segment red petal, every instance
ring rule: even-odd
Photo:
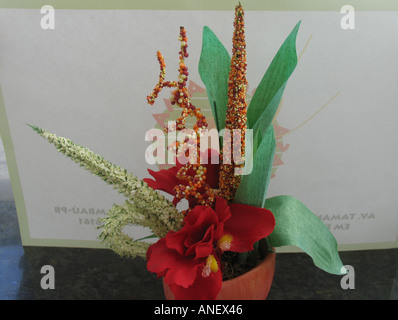
[[[215,209],[216,212],[219,220],[219,225],[216,231],[215,235],[215,239],[219,239],[222,235],[224,230],[224,224],[231,216],[231,212],[227,202],[224,198],[220,197],[219,196],[216,200]]]
[[[184,245],[184,241],[187,236],[187,233],[183,231],[185,229],[183,229],[177,232],[169,232],[165,238],[167,247],[171,249],[177,250],[177,252],[181,255],[185,255],[186,248]]]
[[[182,200],[180,199],[175,196],[173,199],[172,204],[173,202],[173,205],[177,206],[177,204]]]
[[[216,212],[212,209],[206,206],[197,206],[191,210],[184,220],[184,229],[188,234],[187,238],[186,238],[184,243],[187,248],[188,246],[187,254],[193,254],[194,250],[197,258],[207,257],[213,250],[214,238],[214,229],[217,228],[219,221]]]
[[[185,225],[192,227],[197,227],[202,228],[203,224],[204,225],[218,224],[219,221],[216,212],[211,208],[207,206],[195,206],[189,213],[185,218],[184,221]]]
[[[189,244],[193,242],[191,239],[187,238],[185,242],[185,244],[188,248],[186,252],[187,256],[189,254],[195,254],[196,259],[197,258],[203,258],[208,256],[212,252],[214,248],[213,243],[214,245],[214,225],[211,225],[210,227],[206,229],[206,231],[201,240],[197,241],[192,244]]]
[[[165,238],[161,238],[157,243],[151,245],[147,252],[147,269],[151,272],[157,273],[159,277],[163,276],[166,283],[170,285],[174,284],[183,287],[187,287],[193,284],[197,275],[197,270],[203,263],[201,259],[196,260],[191,257],[185,257],[181,255],[175,250],[167,247]]]
[[[170,285],[170,288],[172,291],[176,300],[215,300],[217,296],[221,289],[222,283],[222,274],[220,269],[215,273],[211,272],[211,274],[207,277],[202,277],[202,267],[197,268],[197,275],[194,283],[190,286],[186,288],[180,286],[174,285]]]
[[[148,179],[143,179],[143,181],[147,183],[149,187],[150,187],[156,190],[161,190],[168,193],[172,195],[174,195],[174,187],[179,184],[179,181],[176,176],[178,170],[179,169],[175,166],[168,169],[164,169],[156,172],[152,170],[148,169],[148,171],[152,177],[156,180]]]
[[[244,252],[253,250],[253,244],[257,241],[270,235],[274,229],[275,225],[275,219],[271,211],[264,209],[241,204],[236,204],[234,203],[230,205],[231,214],[231,218],[226,221],[224,225],[224,234],[230,234],[233,238],[231,245],[230,251],[239,252]]]

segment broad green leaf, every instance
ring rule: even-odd
[[[261,115],[260,117],[255,124],[253,130],[253,134],[258,137],[264,136],[267,131],[271,126],[272,128],[272,122],[275,115],[275,113],[278,108],[280,104],[281,100],[286,84],[287,83],[283,84],[274,97],[269,103],[264,111]]]
[[[228,97],[228,79],[231,59],[226,49],[209,27],[205,26],[203,29],[203,34],[202,49],[199,64],[199,74],[206,88],[208,97],[213,114],[217,129],[220,132],[225,126],[225,118],[227,109]]]
[[[257,121],[260,121],[263,132],[266,132],[267,128],[271,125],[273,118],[278,107],[285,87],[288,80],[297,65],[296,42],[297,33],[301,22],[299,22],[286,39],[278,51],[267,70],[255,92],[248,109],[248,128],[254,128]]]
[[[267,190],[269,183],[276,146],[273,127],[274,126],[270,126],[253,156],[253,168],[251,173],[243,176],[240,184],[233,202],[264,208]],[[246,159],[247,162],[250,159]]]
[[[255,92],[248,109],[248,127],[253,130],[253,170],[251,174],[243,176],[235,198],[235,202],[246,204],[259,207],[264,207],[268,185],[270,178],[275,151],[275,140],[272,122],[278,108],[288,80],[297,64],[296,45],[295,46],[297,34],[300,25],[300,21],[287,38],[274,58]]]
[[[269,242],[272,247],[290,246],[290,245],[299,247],[311,257],[315,265],[327,272],[334,274],[343,274],[344,270],[343,265],[339,256],[336,240],[324,223],[302,203],[293,196],[278,196],[267,199],[265,207],[273,212],[276,221],[276,225],[274,230],[268,238]]]

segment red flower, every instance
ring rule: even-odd
[[[157,171],[158,172],[148,169],[149,173],[155,180],[147,178],[142,180],[148,184],[148,186],[155,190],[160,190],[165,192],[174,196],[173,203],[175,205],[182,199],[177,197],[175,187],[179,185],[187,185],[187,181],[177,178],[178,171],[184,166],[186,161],[178,161],[177,158],[176,165],[170,168]],[[207,168],[206,177],[206,183],[213,189],[218,189],[219,169],[219,154],[216,150],[208,149],[205,153],[201,153],[201,160],[204,164],[197,164]],[[195,199],[193,197],[192,199],[188,199],[190,209],[200,203]],[[192,169],[188,169],[187,175],[193,178],[195,174]]]
[[[163,238],[149,248],[147,252],[147,266],[148,270],[155,273],[167,283],[173,292],[176,299],[203,299],[208,300],[216,298],[221,288],[222,278],[220,258],[223,251],[244,252],[253,250],[253,244],[257,241],[268,236],[274,230],[275,220],[273,215],[269,210],[240,204],[227,204],[226,200],[220,197],[216,199],[215,210],[207,206],[197,206],[185,217],[183,228],[177,232],[171,231]]]

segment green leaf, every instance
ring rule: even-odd
[[[243,176],[240,184],[233,202],[264,208],[267,190],[271,174],[276,145],[273,126],[270,126],[267,131],[256,151],[253,155],[253,168],[251,173]],[[246,162],[251,160],[246,157]]]
[[[315,265],[327,272],[334,274],[344,274],[344,268],[339,256],[336,240],[324,223],[302,203],[292,196],[277,196],[267,199],[265,207],[273,212],[276,221],[276,225],[274,230],[268,238],[269,242],[272,247],[290,246],[291,245],[299,247],[311,257]]]
[[[300,20],[286,39],[278,51],[257,88],[248,108],[248,127],[253,129],[258,121],[262,131],[265,132],[272,123],[276,111],[278,107],[286,85],[289,78],[297,65],[296,42],[297,33],[301,22]]]
[[[281,100],[288,80],[297,65],[296,42],[297,33],[300,25],[300,21],[292,31],[278,51],[255,92],[248,109],[248,128],[253,129],[253,154],[252,163],[253,169],[251,173],[242,177],[242,180],[235,197],[235,202],[246,204],[258,207],[264,207],[273,163],[276,146],[272,122]],[[250,160],[246,152],[246,161]]]
[[[148,236],[137,239],[134,240],[136,241],[140,241],[148,239],[157,238],[158,238],[158,236],[154,234],[150,234],[152,235],[148,235]]]
[[[206,88],[208,97],[212,110],[217,129],[220,132],[225,126],[225,118],[227,109],[228,97],[228,83],[230,64],[231,59],[226,49],[209,27],[205,26],[203,29],[203,34],[202,49],[199,64],[199,74]]]
[[[269,103],[264,111],[253,127],[253,133],[256,137],[263,136],[264,136],[267,131],[271,126],[272,128],[272,122],[275,115],[275,113],[279,106],[285,87],[286,83],[284,84],[283,84],[274,97]]]

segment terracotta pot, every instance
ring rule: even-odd
[[[269,252],[261,264],[244,274],[240,276],[222,283],[222,286],[216,300],[264,300],[267,298],[273,279],[275,267],[275,262],[276,254]],[[174,300],[174,296],[168,285],[163,281],[164,294],[167,300]]]

